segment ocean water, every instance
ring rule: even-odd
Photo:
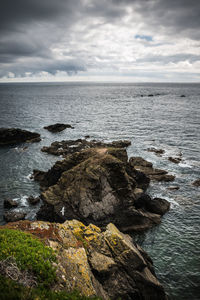
[[[18,210],[27,210],[28,218],[33,220],[38,207],[30,207],[27,201],[29,195],[39,195],[39,185],[30,179],[30,175],[33,169],[47,170],[59,158],[40,152],[41,147],[57,140],[82,138],[87,134],[93,139],[109,141],[121,139],[129,139],[133,143],[128,149],[129,156],[141,156],[153,163],[155,167],[163,168],[176,176],[174,183],[163,183],[151,184],[148,192],[154,196],[163,197],[171,202],[171,209],[162,219],[162,223],[145,233],[134,237],[153,259],[157,275],[171,299],[180,300],[195,300],[200,299],[200,188],[195,187],[191,184],[195,179],[200,178],[200,155],[199,151],[200,139],[200,84],[148,84],[56,83],[27,84],[0,84],[0,127],[16,127],[33,131],[40,132],[42,139],[41,143],[27,144],[28,148],[24,148],[25,144],[0,148],[0,223],[3,224],[3,201],[7,198],[17,199],[19,206]],[[57,122],[69,123],[75,127],[56,134],[46,131],[43,127]],[[165,150],[165,154],[161,157],[145,150],[150,147],[161,148]],[[178,165],[169,161],[167,157],[178,155],[182,152],[182,162]],[[172,185],[177,185],[181,188],[176,191],[171,191],[166,188]],[[147,96],[153,94],[152,98]]]

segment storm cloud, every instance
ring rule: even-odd
[[[66,0],[0,0],[0,76],[5,80],[10,77],[23,77],[28,78],[33,75],[40,78],[44,73],[52,77],[58,74],[67,75],[94,76],[98,75],[104,77],[112,75],[119,76],[131,76],[144,78],[143,74],[154,73],[155,80],[159,77],[156,74],[164,74],[158,78],[166,79],[166,74],[173,77],[173,73],[179,73],[182,81],[184,72],[186,80],[190,74],[198,81],[200,77],[200,2],[196,0],[148,0]]]

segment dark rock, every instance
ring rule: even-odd
[[[138,196],[135,192],[137,188],[146,189],[149,183],[149,178],[129,165],[126,149],[120,148],[112,148],[93,148],[74,153],[62,161],[58,161],[49,171],[42,175],[42,184],[46,183],[46,189],[41,195],[44,202],[37,215],[37,219],[41,219],[46,221],[63,222],[70,219],[77,219],[88,224],[91,222],[104,228],[111,221],[124,231],[144,230],[160,222],[160,216],[150,212],[137,210],[134,205],[135,201]]]
[[[142,195],[142,196],[135,201],[135,207],[138,209],[144,209],[149,212],[156,214],[161,215],[165,214],[169,209],[170,208],[170,204],[167,200],[159,198],[155,198],[153,199],[149,196],[145,194]]]
[[[179,96],[182,97],[182,98],[187,96],[184,95]]]
[[[4,207],[9,209],[11,208],[15,208],[19,205],[18,204],[15,200],[10,199],[6,199],[5,201],[4,199]]]
[[[46,129],[51,132],[54,133],[60,132],[66,129],[67,128],[75,129],[74,128],[74,127],[68,124],[57,123],[52,125],[46,126],[43,128]]]
[[[153,94],[149,94],[148,97],[153,97],[154,95]]]
[[[114,141],[110,143],[103,142],[94,140],[88,141],[85,139],[79,139],[75,140],[71,140],[58,142],[57,141],[52,143],[49,147],[44,146],[41,150],[42,152],[46,152],[50,154],[59,156],[61,155],[65,156],[85,149],[92,148],[103,148],[108,147],[121,148],[125,148],[132,144],[131,143],[131,142],[126,140]]]
[[[172,162],[177,164],[181,162],[182,159],[181,158],[169,157],[168,160]]]
[[[6,145],[10,145],[15,144],[26,142],[38,142],[42,139],[40,139],[40,134],[33,132],[29,132],[29,131],[16,128],[0,128],[0,146]]]
[[[195,180],[192,184],[194,186],[199,187],[200,185],[200,179]]]
[[[24,220],[26,215],[26,213],[20,212],[10,211],[12,212],[6,212],[4,213],[4,217],[5,221],[10,222],[15,222],[20,220]]]
[[[161,155],[165,153],[165,150],[161,149],[157,149],[152,147],[153,148],[147,148],[148,153],[149,152],[153,152],[157,154],[157,155]]]
[[[27,200],[31,205],[35,205],[39,203],[40,202],[40,198],[38,197],[29,196],[27,199]]]
[[[147,161],[140,157],[131,157],[129,161],[129,164],[135,169],[141,172],[146,175],[149,179],[157,181],[164,181],[168,182],[169,181],[173,181],[175,178],[175,176],[166,174],[168,173],[168,172],[164,170],[158,169],[153,168],[153,167],[152,163]]]
[[[86,139],[90,138],[90,135],[86,135],[85,138]]]

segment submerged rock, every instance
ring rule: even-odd
[[[40,134],[33,132],[16,128],[0,128],[0,146],[6,145],[10,145],[15,144],[26,142],[38,142],[42,139],[40,139]]]
[[[37,219],[48,221],[63,222],[67,220],[75,218],[88,224],[91,222],[104,228],[110,221],[115,224],[123,231],[144,230],[160,222],[160,215],[150,212],[152,211],[136,209],[135,204],[136,199],[140,197],[137,188],[142,195],[149,185],[149,178],[143,173],[137,170],[129,164],[126,150],[122,148],[91,148],[68,156],[63,161],[59,161],[47,172],[40,175],[40,182],[44,190],[41,195],[42,199],[44,203],[37,214]]]
[[[199,187],[200,185],[200,179],[195,180],[192,184],[194,186]]]
[[[8,211],[10,212],[6,212],[5,211],[4,216],[5,221],[9,222],[13,222],[21,220],[24,220],[26,216],[26,213],[22,212]]]
[[[66,129],[67,128],[75,129],[74,128],[74,127],[68,124],[58,123],[52,125],[46,126],[43,128],[46,129],[51,132],[54,133],[60,132]]]
[[[89,141],[85,139],[79,139],[75,140],[70,140],[58,142],[57,141],[52,143],[49,147],[44,146],[41,150],[42,152],[46,152],[50,154],[59,156],[61,155],[65,156],[85,149],[97,147],[101,147],[102,148],[107,147],[124,148],[128,147],[131,143],[131,142],[126,140],[114,141],[110,143],[103,142],[94,140]]]
[[[17,201],[11,199],[7,199],[5,200],[4,201],[4,207],[8,209],[12,208],[16,208],[18,205]]]
[[[38,221],[33,222],[27,221],[23,221],[7,224],[6,227],[12,229],[16,229],[28,232],[42,240],[57,253],[57,261],[54,265],[56,271],[57,281],[55,285],[51,288],[58,291],[72,292],[75,289],[80,291],[82,295],[89,297],[97,295],[103,299],[125,299],[129,300],[133,299],[166,300],[167,297],[162,286],[157,279],[153,268],[152,261],[148,255],[143,249],[133,242],[129,236],[123,234],[112,224],[106,225],[106,230],[102,232],[101,229],[91,224],[88,227],[75,220],[67,221],[63,224],[50,223]]]
[[[167,181],[172,181],[176,178],[175,177],[174,175],[169,175],[167,171],[159,169],[153,168],[153,164],[152,163],[147,161],[140,157],[131,157],[129,161],[129,164],[137,170],[143,173],[147,176],[152,180],[159,181],[164,181],[169,182]]]

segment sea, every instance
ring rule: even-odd
[[[140,235],[133,235],[134,239],[147,251],[153,260],[158,278],[163,285],[170,299],[179,300],[195,300],[200,299],[200,187],[193,186],[192,182],[200,177],[200,84],[154,83],[85,83],[24,83],[0,84],[0,127],[14,127],[37,132],[41,134],[42,139],[41,143],[25,144],[2,147],[0,149],[0,224],[3,224],[3,201],[8,198],[15,199],[19,204],[18,210],[27,211],[27,218],[33,220],[40,204],[34,207],[29,205],[27,198],[31,195],[35,196],[39,195],[39,185],[30,178],[32,173],[33,169],[48,170],[60,158],[41,152],[41,147],[50,145],[54,141],[84,138],[87,134],[92,139],[108,141],[127,139],[132,143],[128,150],[128,156],[140,156],[152,162],[154,167],[164,169],[176,176],[175,181],[166,183],[151,183],[148,193],[155,197],[161,197],[166,199],[172,204],[169,212],[163,216],[161,224]],[[75,129],[67,129],[59,133],[54,134],[47,131],[43,127],[58,122],[71,124]],[[146,150],[151,147],[166,150],[162,157]],[[183,157],[181,163],[176,164],[168,160],[169,157],[179,156]],[[169,190],[169,186],[180,186],[179,190]]]

